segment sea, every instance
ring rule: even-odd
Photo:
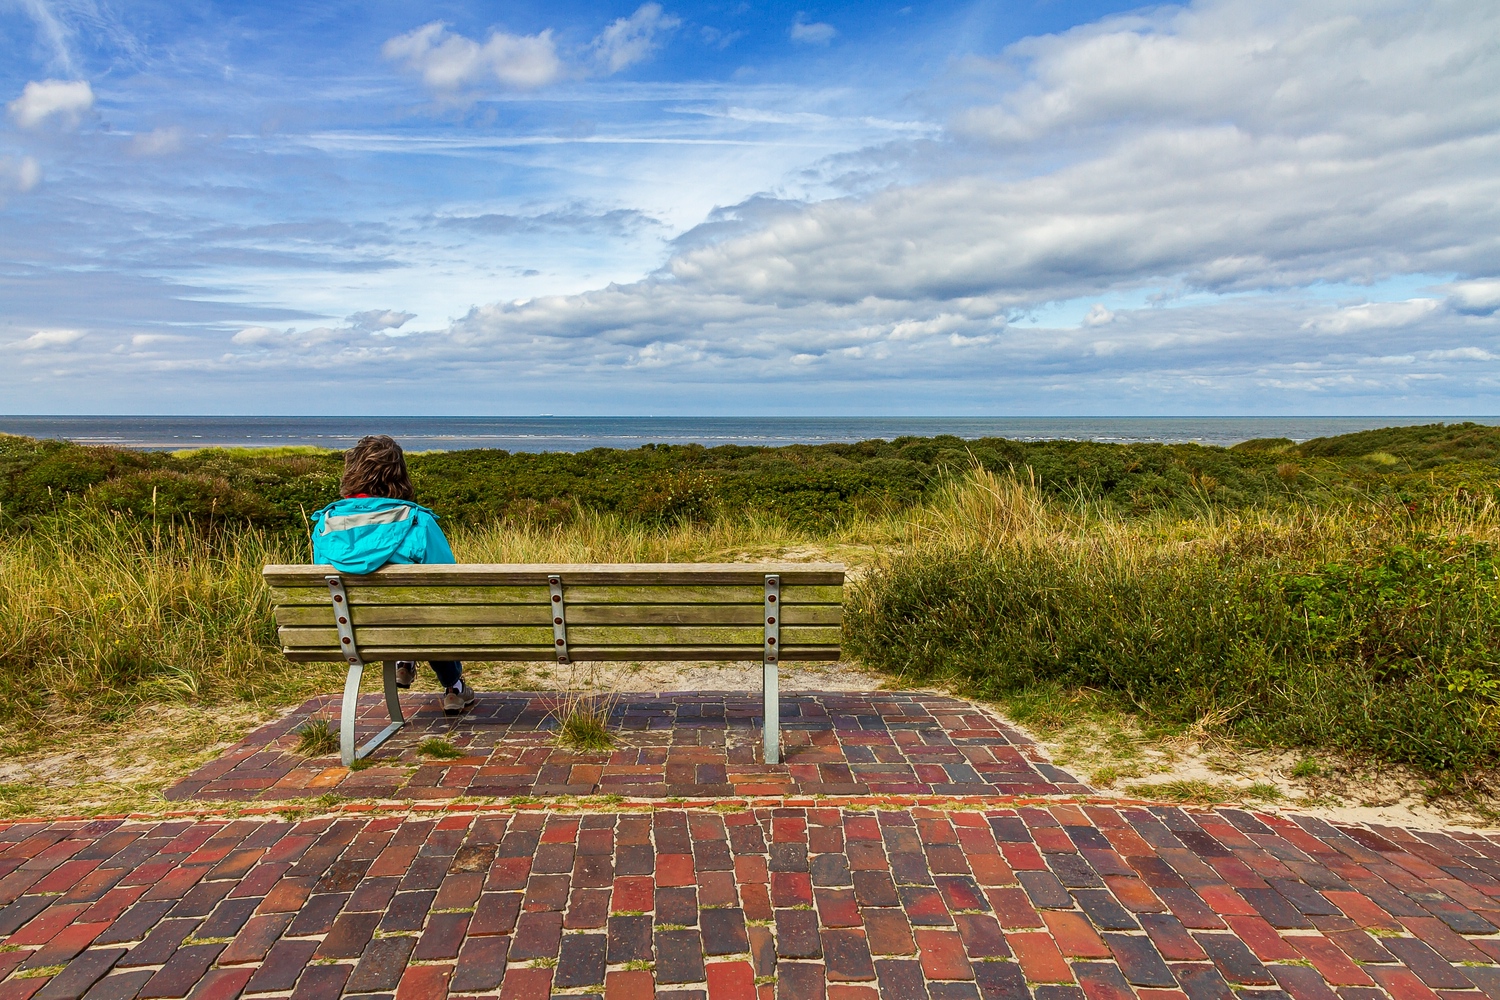
[[[1082,440],[1112,443],[1160,442],[1228,446],[1252,438],[1283,437],[1298,441],[1388,426],[1469,421],[1500,426],[1500,416],[1466,417],[1410,416],[958,417],[531,416],[459,417],[408,416],[0,416],[0,433],[147,450],[180,450],[213,447],[256,448],[298,446],[345,449],[366,434],[389,433],[409,452],[496,448],[514,452],[575,452],[598,448],[634,449],[649,444],[775,446],[950,435],[965,439],[996,437],[1025,441]]]

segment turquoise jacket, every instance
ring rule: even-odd
[[[406,564],[452,564],[456,560],[437,522],[437,516],[429,509],[410,501],[379,497],[343,498],[311,515],[313,563],[320,565],[331,565],[341,572],[353,574],[369,573],[389,563]]]

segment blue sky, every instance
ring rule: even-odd
[[[186,413],[1497,414],[1500,394],[1500,7],[1488,2],[1292,2],[1235,0],[1160,7],[1050,2],[952,4],[104,3],[97,0],[0,0],[0,411]]]

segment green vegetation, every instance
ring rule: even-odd
[[[556,739],[559,745],[578,751],[606,751],[615,747],[615,737],[608,727],[608,721],[615,699],[608,696],[601,697],[568,691],[560,700],[553,714],[557,721]]]
[[[463,751],[447,740],[437,737],[429,737],[421,742],[417,748],[418,753],[437,759],[453,760],[464,756]]]
[[[780,556],[837,558],[862,568],[846,611],[846,647],[897,678],[946,682],[1002,701],[1021,722],[1045,729],[1051,719],[1128,708],[1145,735],[1206,727],[1268,746],[1324,749],[1407,764],[1431,774],[1468,776],[1500,764],[1500,621],[1499,428],[1463,424],[1387,429],[1302,443],[1275,439],[1222,448],[933,438],[775,449],[671,446],[540,455],[479,451],[411,456],[419,496],[443,516],[461,561],[728,561]],[[288,664],[279,654],[259,567],[308,559],[304,516],[336,498],[341,455],[309,449],[143,453],[0,436],[0,748],[23,753],[64,745],[81,725],[122,731],[165,706],[211,706],[238,721],[340,686],[339,665]],[[30,793],[5,787],[0,812],[25,811]],[[1124,757],[1103,777],[1117,782],[1139,777]]]
[[[310,757],[325,756],[339,751],[339,734],[335,732],[328,719],[320,717],[315,717],[308,720],[298,731],[298,741],[297,752]]]

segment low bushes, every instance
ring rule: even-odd
[[[1418,520],[1402,504],[1172,522],[1130,522],[1056,507],[1017,482],[977,474],[967,488],[955,489],[913,526],[913,544],[864,577],[846,614],[846,644],[870,664],[913,677],[949,677],[989,694],[1016,692],[1039,682],[1109,689],[1151,715],[1182,722],[1214,715],[1233,731],[1270,744],[1340,747],[1438,772],[1500,763],[1496,705],[1500,697],[1500,588],[1490,511],[1459,503]]]

